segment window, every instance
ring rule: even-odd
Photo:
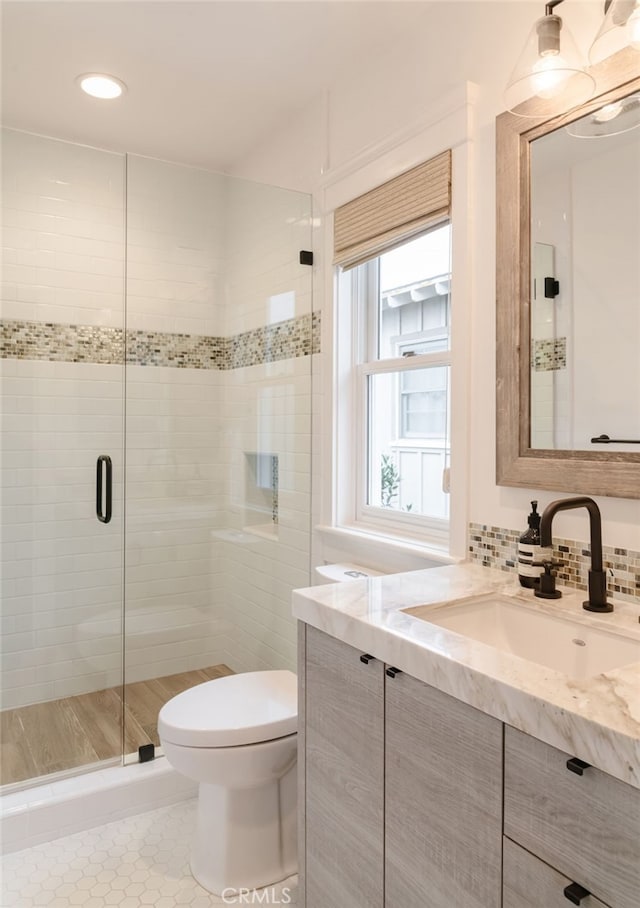
[[[342,266],[338,279],[338,311],[341,389],[338,402],[338,469],[345,475],[336,487],[352,498],[351,507],[337,504],[338,523],[383,535],[408,538],[447,547],[449,526],[449,500],[451,372],[451,286],[450,153],[446,153],[337,209],[335,230],[336,264]],[[351,333],[349,363],[345,368],[344,335]]]
[[[356,335],[362,339],[355,369],[356,393],[364,414],[355,470],[357,486],[360,492],[357,510],[359,519],[367,522],[383,520],[397,524],[402,514],[420,519],[421,530],[427,524],[435,531],[445,532],[449,513],[447,485],[450,452],[449,437],[450,363],[450,225],[444,224],[352,270],[351,304],[355,311]],[[417,520],[403,523],[405,531]]]

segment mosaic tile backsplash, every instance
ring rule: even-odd
[[[468,550],[470,558],[492,568],[517,573],[517,542],[523,530],[517,531],[470,522]],[[609,593],[614,596],[640,602],[640,552],[622,548],[602,546]],[[555,570],[558,582],[572,588],[587,590],[587,575],[590,565],[590,551],[588,545],[576,541],[554,538],[553,559],[563,563]]]
[[[127,331],[123,329],[12,320],[7,319],[0,322],[0,358],[104,364],[121,364],[125,358],[127,363],[135,365],[203,369],[227,370],[309,355],[320,351],[320,313],[316,312],[229,337],[203,336],[141,331]]]
[[[532,361],[533,367],[535,372],[556,371],[567,368],[567,339],[563,337],[552,339],[534,340],[532,346]]]

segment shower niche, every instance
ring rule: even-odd
[[[279,459],[277,454],[253,452],[244,452],[244,457],[243,530],[260,537],[278,541],[279,500]]]

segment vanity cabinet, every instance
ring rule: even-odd
[[[301,834],[304,850],[306,908],[383,908],[384,802],[384,666],[380,661],[364,658],[353,648],[308,626],[306,632],[306,663],[300,670],[306,674],[304,703],[302,707],[305,742],[305,815]]]
[[[637,908],[640,904],[640,790],[493,718],[308,625],[300,625],[300,908],[571,908]]]
[[[385,905],[389,908],[500,908],[501,903],[503,723],[404,673],[386,678],[385,717]]]
[[[301,887],[306,894],[306,908],[499,908],[501,903],[502,771],[502,723],[466,705],[313,628],[306,627],[304,682],[305,787],[303,824],[304,876]]]
[[[506,836],[592,894],[591,899],[582,902],[583,908],[588,908],[601,902],[614,908],[637,908],[640,903],[640,791],[573,757],[511,727],[505,728],[504,832]],[[505,908],[516,908],[531,903],[505,900]],[[564,898],[566,908],[571,904]]]

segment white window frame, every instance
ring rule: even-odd
[[[416,539],[428,538],[439,547],[448,543],[450,521],[416,513],[406,513],[394,508],[385,508],[367,504],[368,492],[369,380],[370,376],[409,371],[432,366],[451,366],[451,349],[436,352],[382,359],[367,357],[379,348],[378,338],[379,326],[379,292],[377,284],[377,270],[374,265],[375,260],[366,267],[366,272],[356,269],[344,275],[350,283],[350,297],[355,343],[351,365],[355,387],[355,412],[351,471],[355,486],[355,503],[354,524],[361,529],[367,528],[385,532],[392,536]],[[400,429],[400,413],[391,414]],[[345,300],[337,300],[338,305],[344,305]],[[365,288],[359,285],[364,276]],[[394,405],[399,405],[399,393]]]
[[[317,205],[323,214],[324,247],[326,255],[320,281],[324,289],[322,349],[324,362],[319,380],[323,389],[316,432],[324,465],[318,480],[320,502],[316,527],[324,544],[337,552],[346,543],[351,551],[391,559],[401,556],[414,559],[414,565],[419,568],[422,559],[445,562],[464,559],[467,547],[468,501],[471,460],[469,453],[469,424],[470,344],[473,309],[473,218],[471,186],[473,139],[473,108],[477,94],[476,86],[467,83],[445,96],[430,109],[427,120],[411,126],[369,148],[324,176]],[[347,307],[336,307],[340,284],[351,277],[333,266],[333,211],[352,199],[447,149],[452,149],[452,200],[450,218],[452,226],[452,294],[455,301],[451,311],[451,368],[450,463],[451,489],[449,534],[412,533],[410,528],[391,529],[387,519],[363,521],[358,513],[353,458],[351,454],[360,436],[357,423],[363,412],[352,370],[359,342]]]

